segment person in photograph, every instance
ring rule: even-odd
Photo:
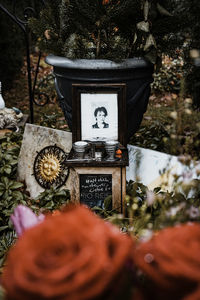
[[[106,108],[104,107],[97,107],[94,112],[94,115],[96,119],[96,123],[92,125],[92,128],[100,128],[98,129],[105,128],[109,128],[109,124],[105,122],[105,118],[106,118],[108,114]]]

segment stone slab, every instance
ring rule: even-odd
[[[188,171],[188,167],[183,164],[179,161],[178,157],[157,151],[152,150],[139,147],[131,145],[128,145],[129,157],[129,165],[126,169],[126,177],[127,181],[131,180],[143,183],[145,185],[152,191],[155,187],[161,187],[165,191],[172,191],[175,183],[175,179],[174,174],[180,176],[180,180],[184,176],[190,176],[190,179],[198,178],[197,173],[197,169],[200,169],[200,162],[193,163],[195,162],[191,161],[190,173]]]
[[[56,145],[68,153],[70,152],[72,145],[72,133],[70,132],[63,131],[45,127],[34,125],[27,123],[25,127],[22,144],[19,157],[18,166],[18,179],[25,182],[27,187],[27,191],[29,192],[31,197],[34,198],[38,196],[44,190],[37,182],[33,174],[33,168],[34,162],[37,152],[41,151],[44,147]],[[67,183],[63,187],[68,188]]]

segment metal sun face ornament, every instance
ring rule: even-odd
[[[68,177],[69,173],[68,167],[67,167],[65,163],[67,156],[67,154],[60,148],[55,145],[53,146],[48,146],[42,149],[37,155],[34,162],[34,174],[35,178],[39,185],[46,189],[48,189],[51,187],[58,188],[62,186],[66,181]]]

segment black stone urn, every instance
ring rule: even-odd
[[[53,66],[53,72],[55,76],[55,85],[61,107],[64,113],[67,122],[71,130],[72,128],[72,84],[77,83],[81,84],[92,83],[126,83],[127,88],[126,93],[126,99],[127,107],[126,106],[127,115],[123,117],[127,119],[127,136],[128,140],[138,129],[141,123],[144,114],[147,108],[150,92],[150,85],[153,81],[153,65],[142,58],[134,58],[126,59],[119,63],[108,60],[88,59],[80,59],[72,60],[62,57],[52,55],[46,56],[46,63]]]

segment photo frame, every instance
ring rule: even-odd
[[[126,84],[122,83],[118,84],[72,84],[72,94],[73,98],[72,105],[72,136],[73,142],[84,140],[91,142],[103,142],[107,140],[118,140],[122,145],[126,145]]]

